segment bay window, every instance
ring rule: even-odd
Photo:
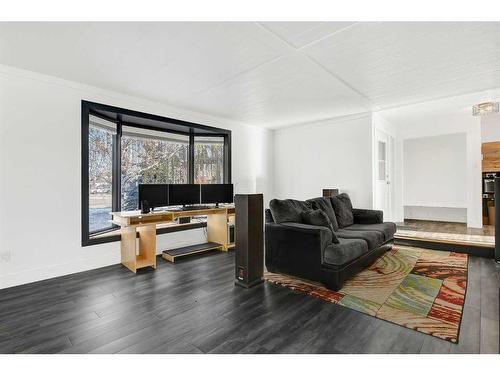
[[[82,246],[120,240],[118,229],[111,221],[111,212],[138,209],[138,185],[149,183],[231,183],[230,157],[231,131],[188,122],[129,110],[86,101],[82,101]],[[196,223],[191,225],[160,230],[164,232],[189,229],[203,225]]]

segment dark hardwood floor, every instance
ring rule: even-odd
[[[158,260],[157,271],[143,271],[136,275],[118,265],[8,289],[0,290],[0,353],[499,353],[499,302],[500,268],[490,259],[471,257],[469,265],[469,282],[459,344],[454,344],[368,316],[358,312],[289,290],[281,286],[265,283],[249,290],[234,286],[234,252],[206,254],[198,257],[185,259],[174,264]]]

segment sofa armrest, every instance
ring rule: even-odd
[[[361,224],[371,224],[382,223],[383,221],[383,211],[379,210],[361,209],[353,209],[354,223]]]
[[[326,227],[297,223],[285,222],[287,223],[266,223],[265,228],[265,258],[266,268],[271,272],[279,272],[287,274],[291,274],[306,278],[316,279],[320,276],[320,272],[324,251],[331,244],[332,238],[332,232]]]
[[[313,236],[319,236],[321,244],[322,244],[321,248],[324,249],[328,244],[332,243],[332,234],[331,230],[326,227],[322,226],[318,226],[302,223],[285,222],[280,224],[288,228],[288,230],[302,233]]]

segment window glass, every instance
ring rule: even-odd
[[[379,141],[378,143],[379,157],[378,159],[382,161],[385,161],[386,157],[386,143],[382,141]]]
[[[378,145],[378,180],[381,181],[385,181],[386,179],[386,143],[379,140]]]
[[[138,184],[145,183],[188,183],[188,161],[189,137],[165,132],[148,130],[132,127],[123,126],[121,144],[121,187],[122,191],[121,198],[121,211],[138,209]]]
[[[112,227],[111,221],[112,201],[112,161],[113,137],[116,133],[116,125],[96,117],[90,115],[89,120],[89,229],[90,233],[102,231]]]
[[[215,183],[224,183],[224,137],[195,137],[194,148],[194,183],[204,184]]]

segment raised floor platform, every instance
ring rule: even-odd
[[[423,247],[467,253],[474,255],[486,257],[493,257],[495,243],[494,230],[494,226],[483,226],[483,228],[467,228],[466,224],[460,223],[414,220],[405,220],[405,223],[397,223],[397,231],[395,235],[396,243],[408,245],[417,245]]]

